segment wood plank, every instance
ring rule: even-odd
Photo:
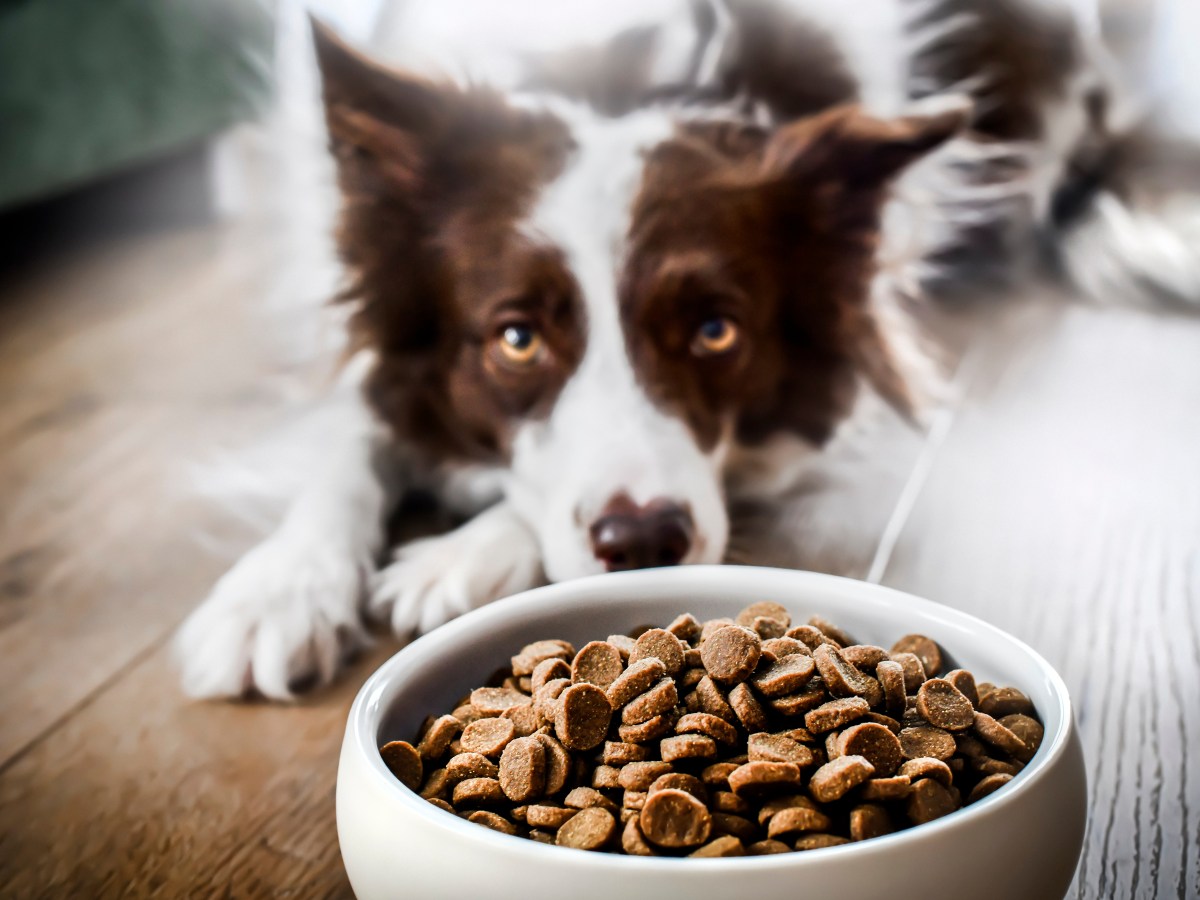
[[[338,850],[333,803],[337,762],[347,711],[364,675],[397,649],[394,642],[382,642],[335,688],[296,706],[183,702],[173,688],[174,672],[161,650],[138,662],[121,678],[0,775],[0,895],[7,897],[252,896],[351,897]]]
[[[1200,897],[1200,775],[1193,765],[1200,746],[1200,461],[1200,321],[1127,311],[1042,307],[1016,315],[1010,327],[987,335],[980,372],[909,519],[886,572],[884,582],[974,613],[1018,635],[1044,654],[1063,674],[1075,702],[1089,768],[1090,816],[1085,849],[1071,897]]]

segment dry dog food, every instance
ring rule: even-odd
[[[722,857],[811,850],[876,837],[939,818],[1004,786],[1035,755],[1044,733],[1032,703],[1016,689],[976,682],[969,671],[949,668],[946,651],[924,635],[906,634],[888,649],[862,643],[818,617],[794,628],[783,606],[760,601],[731,618],[701,622],[685,613],[664,628],[648,628],[575,647],[563,640],[541,640],[523,647],[491,682],[463,697],[452,714],[428,717],[415,742],[393,741],[380,748],[383,761],[402,783],[442,809],[494,830],[564,847],[639,855]]]

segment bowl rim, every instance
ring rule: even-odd
[[[433,825],[450,829],[468,841],[482,841],[498,853],[529,854],[532,865],[556,860],[561,864],[631,867],[639,871],[663,870],[676,875],[692,870],[713,874],[731,867],[743,871],[817,865],[833,858],[900,850],[914,843],[935,838],[949,829],[999,812],[1036,788],[1051,767],[1065,754],[1075,727],[1070,696],[1060,674],[1038,653],[1022,640],[968,613],[891,587],[836,575],[780,568],[726,565],[701,565],[601,574],[531,589],[472,611],[412,641],[378,667],[359,690],[348,715],[346,736],[356,756],[365,761],[380,794]],[[389,707],[383,700],[396,691],[395,673],[419,643],[422,653],[431,645],[451,647],[459,633],[518,615],[534,607],[543,609],[603,580],[607,585],[619,580],[626,583],[705,580],[769,579],[781,577],[795,581],[797,589],[857,591],[917,608],[1011,644],[1037,664],[1060,710],[1062,725],[1051,742],[1044,742],[1034,759],[1018,777],[981,800],[930,822],[864,841],[796,853],[721,858],[649,857],[578,851],[508,835],[470,823],[440,809],[400,783],[383,762],[375,738],[381,716]],[[691,864],[680,867],[681,859]]]

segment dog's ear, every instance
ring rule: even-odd
[[[844,106],[782,126],[772,137],[764,154],[764,173],[768,179],[800,189],[839,189],[877,193],[905,168],[944,143],[964,128],[970,116],[970,102],[950,97],[917,113],[893,119],[880,119],[868,115],[855,106]]]
[[[311,17],[313,40],[322,82],[322,93],[331,148],[339,164],[339,174],[344,190],[375,189],[386,186],[409,190],[416,188],[427,162],[426,147],[434,141],[446,114],[445,106],[453,101],[452,90],[414,76],[386,68],[347,45],[324,22]]]

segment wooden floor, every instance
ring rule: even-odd
[[[291,707],[186,702],[178,692],[168,650],[169,635],[229,561],[200,538],[223,533],[226,524],[187,491],[186,466],[213,451],[264,434],[295,417],[327,372],[280,342],[261,310],[283,294],[325,290],[330,273],[311,279],[297,269],[309,248],[285,216],[265,215],[112,238],[44,265],[9,290],[0,308],[0,685],[0,897],[348,896],[335,836],[333,786],[344,714],[360,682],[396,646],[385,640],[334,689]],[[972,612],[1020,635],[1058,666],[1076,699],[1089,768],[1092,816],[1073,897],[1200,897],[1200,321],[1030,302],[970,332],[958,402],[926,438],[899,447],[889,485],[870,488],[879,519],[869,538],[823,567],[881,581]]]

